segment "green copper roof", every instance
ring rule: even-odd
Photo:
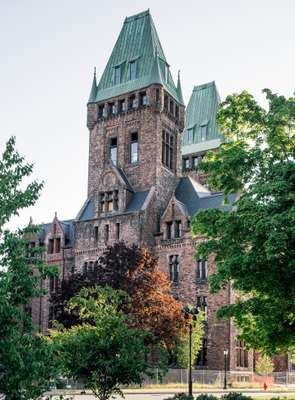
[[[178,71],[177,89],[178,98],[179,98],[182,104],[184,104],[183,98],[181,85],[180,78],[180,71]]]
[[[150,84],[157,83],[162,84],[167,91],[180,103],[184,104],[174,83],[155,27],[151,16],[149,10],[126,18],[116,43],[98,85],[95,100],[90,96],[89,102],[100,101],[149,86]],[[136,77],[130,80],[130,63],[136,62]],[[120,67],[120,82],[115,82],[115,67]]]
[[[88,103],[95,102],[95,100],[97,92],[97,88],[96,73],[96,68],[94,69],[94,73],[93,80],[91,90],[89,97]]]
[[[220,98],[214,81],[194,87],[193,92],[191,96],[186,110],[185,129],[183,133],[182,150],[182,154],[187,154],[210,148],[218,147],[222,140],[222,136],[218,128],[216,121],[216,117],[220,102]]]

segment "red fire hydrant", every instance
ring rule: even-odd
[[[264,381],[263,389],[264,387],[264,391],[266,391],[268,387],[266,383]]]

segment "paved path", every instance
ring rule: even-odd
[[[125,400],[164,400],[170,397],[173,397],[173,394],[183,392],[183,389],[178,390],[176,389],[167,391],[159,390],[141,391],[127,392],[125,395]],[[282,392],[274,391],[265,391],[267,392],[252,390],[239,391],[246,395],[257,398],[260,397],[263,399],[265,397],[286,397],[295,399],[295,391],[280,391]],[[93,400],[96,398],[91,395],[78,395],[78,394],[74,396],[74,400]],[[221,390],[220,391],[215,390],[211,391],[205,391],[218,397],[221,397],[225,392]],[[199,394],[205,392],[201,391],[195,392],[194,393],[195,398]],[[122,398],[118,396],[114,398],[117,400],[122,399]],[[70,397],[69,395],[65,397]]]

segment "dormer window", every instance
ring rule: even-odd
[[[60,253],[61,247],[61,238],[56,238],[55,241],[55,253]]]
[[[181,221],[175,221],[175,238],[180,238],[182,235],[182,226]]]
[[[203,141],[207,140],[207,125],[202,126],[200,127],[201,131],[201,141]]]
[[[166,236],[167,240],[171,240],[172,238],[172,222],[167,222],[166,225]]]
[[[136,79],[137,75],[137,68],[136,61],[132,61],[131,63],[130,61],[130,80],[132,80]]]
[[[187,142],[188,144],[192,144],[193,142],[193,129],[191,128],[187,130]]]
[[[116,66],[115,69],[115,84],[120,84],[121,82],[121,66]]]
[[[165,74],[165,82],[168,82],[169,72],[169,67],[165,62],[165,70],[164,68]]]
[[[100,193],[100,209],[102,213],[110,212],[115,211],[118,209],[118,191],[117,190],[110,192]]]
[[[114,137],[110,139],[110,154],[111,160],[114,165],[117,165],[117,137]]]

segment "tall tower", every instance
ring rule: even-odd
[[[98,84],[95,72],[87,108],[87,123],[89,135],[88,198],[77,219],[77,242],[79,248],[79,225],[81,229],[81,247],[95,248],[113,240],[122,239],[126,241],[153,245],[153,234],[158,230],[159,218],[174,190],[181,172],[181,134],[184,124],[184,107],[179,76],[177,85],[175,85],[150,13],[146,11],[139,14],[126,18],[112,53]],[[95,229],[96,244],[92,239],[85,244],[84,220]]]

